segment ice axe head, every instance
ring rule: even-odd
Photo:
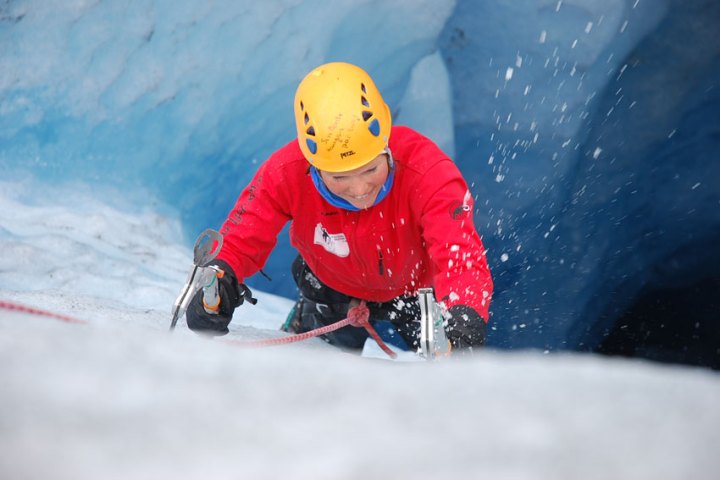
[[[194,264],[199,267],[206,267],[217,255],[222,247],[223,239],[222,235],[216,231],[211,229],[206,229],[197,239],[194,248]]]

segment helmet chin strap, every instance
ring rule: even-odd
[[[390,171],[394,170],[394,159],[391,151],[389,147],[389,146],[386,145],[385,149],[380,153],[384,153],[388,155],[388,164]]]

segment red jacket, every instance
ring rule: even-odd
[[[436,299],[444,301],[447,309],[458,303],[472,307],[487,321],[493,285],[481,241],[472,223],[473,199],[463,178],[453,162],[430,140],[409,128],[396,126],[392,128],[389,146],[395,161],[395,176],[393,185],[386,197],[373,207],[359,211],[349,211],[330,205],[316,190],[309,173],[309,165],[295,140],[278,150],[261,166],[253,179],[241,194],[221,230],[224,241],[219,257],[231,266],[240,281],[261,269],[276,243],[276,237],[286,222],[291,220],[290,241],[320,280],[332,288],[350,296],[376,302],[385,302],[424,287],[434,287]]]

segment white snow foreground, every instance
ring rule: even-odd
[[[123,214],[81,194],[43,189],[43,201],[23,199],[35,190],[16,185],[0,184],[0,298],[86,320],[88,324],[72,324],[48,318],[0,309],[0,478],[105,479],[355,478],[632,479],[711,479],[720,471],[720,376],[710,371],[580,355],[545,355],[535,352],[483,351],[473,357],[429,363],[396,363],[363,358],[338,351],[316,339],[293,345],[248,349],[195,335],[181,322],[174,333],[168,333],[171,306],[185,278],[191,256],[188,249],[178,244],[164,220],[149,214]],[[292,301],[258,292],[259,305],[239,308],[228,339],[275,337]]]
[[[167,333],[168,312],[126,310],[88,299],[31,294],[14,296],[26,303],[50,304],[54,310],[88,319],[90,325],[76,325],[25,314],[0,312],[0,378],[3,386],[0,437],[0,476],[4,478],[104,479],[197,478],[538,478],[547,479],[610,478],[715,478],[718,468],[720,378],[709,371],[587,356],[485,351],[470,359],[429,363],[396,363],[367,359],[342,353],[318,341],[250,350],[199,337],[181,327],[172,334]],[[235,327],[230,338],[246,338],[253,327]],[[275,332],[255,330],[255,336],[271,336]]]

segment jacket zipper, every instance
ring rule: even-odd
[[[378,267],[379,273],[382,277],[384,275],[384,271],[383,256],[381,249],[378,248],[377,253],[378,251]]]

